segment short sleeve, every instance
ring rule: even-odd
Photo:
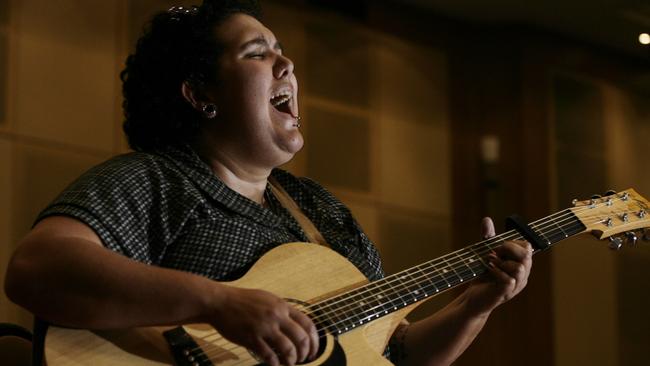
[[[81,221],[93,229],[107,248],[131,258],[149,264],[157,264],[164,254],[167,245],[174,240],[181,228],[183,219],[188,214],[170,215],[168,206],[187,201],[172,195],[169,190],[170,178],[154,156],[141,153],[133,153],[116,157],[86,172],[63,191],[38,217],[36,222],[53,215],[69,216]],[[189,206],[183,210],[176,209],[175,212],[191,210]]]

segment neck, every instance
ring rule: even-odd
[[[250,165],[238,158],[235,154],[230,154],[226,151],[219,149],[217,144],[195,144],[194,147],[202,160],[208,164],[213,172],[226,186],[251,200],[260,204],[264,203],[264,194],[267,184],[267,180],[273,168],[261,168]]]
[[[512,230],[469,246],[387,277],[317,303],[311,307],[319,322],[335,334],[342,334],[358,326],[448,290],[482,276],[487,272],[488,254],[507,240],[516,240],[523,239],[518,232]],[[571,210],[564,210],[531,223],[531,229],[547,241],[549,245],[583,232],[587,229]]]

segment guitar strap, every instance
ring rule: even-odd
[[[305,234],[309,242],[316,243],[330,248],[330,246],[309,218],[305,215],[297,204],[278,182],[274,177],[270,176],[268,179],[270,184],[271,191],[281,204],[292,216],[300,226]]]

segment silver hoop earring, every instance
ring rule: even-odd
[[[205,117],[209,119],[212,119],[216,117],[218,110],[216,105],[212,103],[208,103],[202,106],[202,111]]]

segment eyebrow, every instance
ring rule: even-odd
[[[243,50],[249,47],[254,45],[270,47],[268,43],[264,37],[260,35],[260,36],[257,37],[244,43],[243,45],[239,48]],[[280,42],[276,41],[277,42],[273,45],[273,49],[283,52],[284,50]]]

